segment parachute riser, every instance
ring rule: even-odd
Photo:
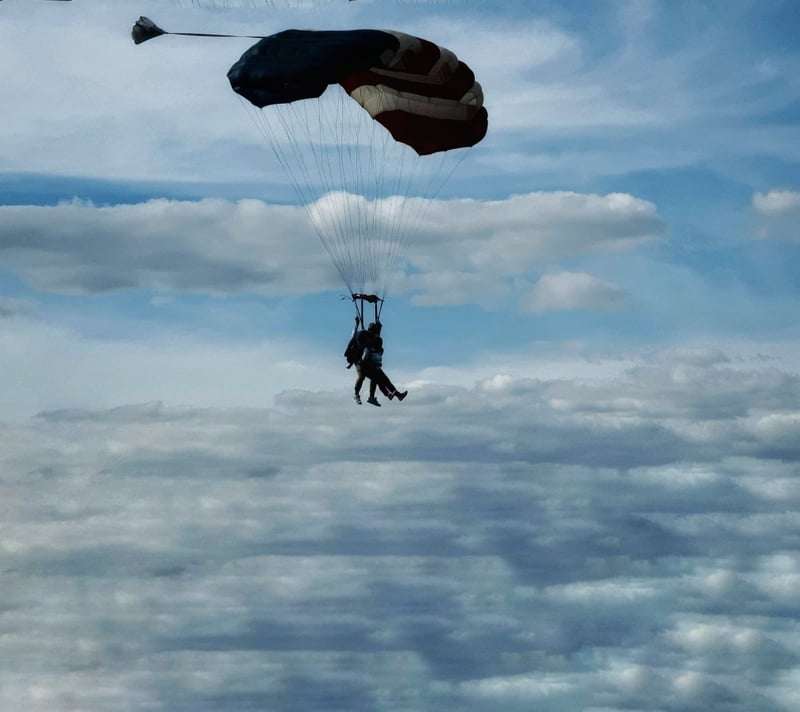
[[[350,294],[355,308],[356,314],[359,318],[363,327],[365,324],[364,314],[365,310],[365,302],[373,304],[374,320],[375,323],[380,323],[380,318],[382,311],[384,300],[376,295],[370,294],[354,293],[356,294]]]

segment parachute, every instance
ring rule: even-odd
[[[280,164],[320,241],[348,289],[363,322],[365,302],[373,305],[376,322],[410,235],[423,225],[427,209],[472,147],[484,138],[489,123],[482,90],[471,69],[449,50],[428,40],[389,30],[314,31],[290,29],[264,38],[247,50],[228,72],[228,79]],[[220,34],[167,32],[143,16],[134,26],[131,34],[136,45],[164,34],[210,37],[232,37]]]
[[[378,30],[316,31],[291,29],[264,38],[244,53],[227,74],[233,89],[239,95],[292,184],[322,244],[354,299],[375,295],[381,305],[399,265],[408,236],[423,221],[427,207],[464,158],[467,150],[485,137],[488,121],[482,90],[471,69],[451,51],[426,40],[399,32]]]

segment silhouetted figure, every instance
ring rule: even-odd
[[[370,379],[370,393],[367,403],[380,407],[380,403],[376,397],[376,388],[380,388],[381,392],[390,400],[396,397],[400,402],[406,397],[407,391],[399,392],[382,369],[383,350],[383,341],[380,335],[382,325],[378,322],[372,322],[366,330],[359,330],[360,318],[356,316],[356,322],[353,335],[344,354],[348,361],[348,368],[355,364],[357,368],[357,376],[354,389],[354,399],[356,403],[361,404],[360,390],[366,377]]]

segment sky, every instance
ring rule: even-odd
[[[0,710],[41,712],[231,712],[243,710],[789,712],[800,702],[800,270],[800,6],[795,2],[369,0],[312,3],[157,0],[1,0],[0,10],[0,429]],[[141,14],[174,31],[264,35],[288,28],[389,28],[432,39],[468,62],[483,87],[490,128],[407,232],[405,250],[384,309],[385,369],[409,397],[377,408],[352,403],[352,377],[341,356],[354,319],[342,285],[287,178],[230,88],[225,72],[254,40],[163,37],[134,47],[129,28]]]

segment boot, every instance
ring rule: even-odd
[[[395,394],[398,400],[402,402],[404,400],[408,393],[407,389],[406,391],[400,392],[395,392]]]

